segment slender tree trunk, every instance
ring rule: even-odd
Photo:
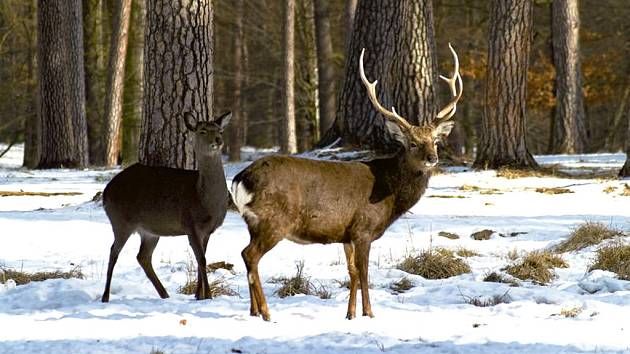
[[[233,97],[234,101],[232,118],[229,130],[229,147],[228,149],[230,161],[238,161],[242,158],[240,154],[243,143],[243,111],[242,106],[243,102],[242,97],[244,63],[243,52],[244,43],[243,28],[244,0],[236,0],[236,15],[234,27],[235,32],[234,39],[234,73],[235,71]]]
[[[354,23],[356,15],[357,1],[359,0],[345,0],[344,17],[344,27],[345,33],[344,33],[346,48],[349,46],[354,28]]]
[[[212,4],[211,0],[183,0],[175,2],[168,0],[148,0],[147,5],[147,25],[145,31],[144,110],[139,154],[141,163],[151,166],[162,166],[193,169],[195,164],[192,142],[192,134],[188,134],[184,122],[183,114],[189,112],[198,120],[212,120],[213,71]]]
[[[553,143],[552,151],[556,153],[584,153],[588,140],[582,86],[582,78],[580,61],[579,30],[580,24],[578,6],[578,0],[554,0],[552,4],[552,19],[553,57],[556,70],[556,77],[555,88],[556,104],[554,116]]]
[[[319,110],[319,126],[320,136],[323,136],[332,125],[334,121],[336,112],[336,101],[335,78],[333,58],[333,50],[329,17],[329,2],[326,0],[314,0],[317,56],[318,88]]]
[[[294,88],[295,76],[294,52],[295,44],[295,0],[285,0],[285,15],[284,52],[284,132],[284,136],[282,140],[282,150],[284,153],[293,154],[297,152],[297,138],[295,114],[295,86]]]
[[[104,139],[105,155],[104,157],[105,165],[110,167],[118,164],[122,145],[121,136],[122,109],[124,89],[124,79],[129,26],[132,0],[117,0],[115,5],[114,24],[111,39],[108,70],[108,74],[104,114],[104,120],[105,132]]]
[[[39,0],[38,5],[38,51],[39,111],[42,136],[41,141],[41,153],[38,168],[84,167],[88,164],[87,143],[87,130],[85,116],[85,99],[84,92],[82,27],[81,4],[80,0]]]
[[[28,168],[35,168],[38,164],[40,155],[41,145],[40,137],[41,132],[38,109],[38,95],[34,94],[30,104],[30,108],[27,116],[25,120],[25,144],[23,161],[23,165]],[[33,84],[31,87],[33,92],[37,91],[37,47],[36,36],[34,35],[29,39],[28,72],[29,78]],[[37,0],[31,0],[29,8],[29,13],[33,16],[29,18],[32,28],[37,28]]]
[[[346,60],[344,84],[338,103],[335,123],[318,146],[330,145],[341,138],[341,144],[360,145],[380,149],[389,150],[397,147],[386,129],[384,119],[373,107],[359,77],[358,60],[362,48],[366,49],[364,63],[367,77],[371,80],[378,79],[377,94],[381,103],[386,107],[394,106],[399,114],[414,124],[427,124],[434,118],[437,110],[437,99],[434,85],[437,81],[432,9],[432,1],[365,0],[358,3],[354,29]]]
[[[125,69],[125,82],[123,111],[122,148],[122,159],[124,165],[129,165],[138,161],[138,153],[142,112],[143,80],[144,19],[145,17],[144,0],[137,0],[132,2],[131,19],[129,34],[129,41]]]
[[[532,34],[532,0],[493,0],[491,8],[488,61],[485,100],[485,111],[482,120],[482,129],[475,166],[483,168],[498,168],[504,166],[527,168],[538,166],[526,146],[526,88],[528,63]]]
[[[628,123],[625,142],[626,160],[623,167],[622,168],[619,173],[619,176],[623,178],[628,177],[630,177],[630,108],[629,108],[626,114]]]

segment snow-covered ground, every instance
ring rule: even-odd
[[[22,150],[17,147],[0,160],[0,191],[80,192],[73,196],[0,196],[0,266],[32,272],[58,270],[67,271],[79,266],[86,279],[51,280],[14,287],[0,284],[0,353],[185,353],[413,353],[522,353],[630,352],[630,284],[605,271],[586,272],[596,247],[562,255],[571,267],[557,270],[558,278],[546,287],[525,282],[519,287],[481,281],[485,275],[510,263],[507,254],[548,248],[565,239],[574,227],[586,221],[600,221],[630,231],[630,197],[620,196],[618,192],[603,193],[608,186],[621,191],[626,180],[535,178],[508,179],[497,177],[495,172],[455,169],[433,177],[425,197],[373,244],[370,262],[371,301],[376,317],[345,320],[348,292],[337,283],[348,278],[341,245],[298,245],[284,240],[261,260],[260,270],[273,321],[250,317],[245,267],[239,254],[249,241],[245,225],[238,214],[228,213],[223,226],[211,237],[207,254],[208,262],[225,261],[235,264],[235,274],[222,270],[209,274],[211,280],[222,276],[240,296],[222,296],[211,300],[195,301],[194,297],[176,293],[186,281],[186,270],[192,254],[185,237],[162,238],[153,256],[154,267],[172,298],[161,300],[135,260],[140,238],[133,236],[123,250],[114,272],[111,300],[107,305],[100,302],[112,237],[109,223],[100,205],[90,200],[118,170],[68,170],[28,171],[20,168]],[[468,248],[481,255],[466,259],[473,272],[443,280],[429,280],[394,269],[397,262],[410,251],[431,247]],[[329,287],[333,298],[325,300],[313,296],[277,297],[272,294],[280,285],[266,281],[273,277],[294,275],[298,261],[304,261],[304,270],[314,283]],[[541,164],[558,164],[565,169],[620,168],[626,156],[620,154],[536,157]],[[476,307],[466,302],[466,297],[490,297],[507,293],[512,302],[489,307]],[[501,233],[526,232],[515,237],[502,237],[496,234],[484,242],[469,238],[470,233],[488,228]],[[401,294],[393,294],[388,285],[408,275],[416,287]],[[565,187],[574,193],[552,195],[535,192],[540,187]],[[228,181],[247,164],[226,165]],[[463,185],[498,189],[497,194],[485,194],[473,188],[461,190]],[[576,308],[583,309],[574,319],[559,315],[561,311]],[[454,232],[463,237],[452,240],[436,235],[440,231]]]

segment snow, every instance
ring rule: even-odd
[[[20,168],[23,147],[16,147],[0,160],[0,191],[79,192],[76,196],[39,196],[0,197],[0,266],[30,272],[81,269],[86,279],[50,280],[17,286],[10,281],[0,285],[0,353],[212,353],[414,353],[533,353],[630,352],[630,282],[618,279],[614,273],[598,270],[587,272],[597,246],[562,255],[571,267],[556,270],[558,278],[545,287],[524,281],[520,287],[481,281],[488,274],[510,263],[506,253],[546,249],[564,240],[574,227],[586,221],[600,221],[624,230],[630,230],[630,198],[602,191],[609,186],[621,190],[627,181],[596,179],[531,178],[509,179],[497,177],[495,172],[455,168],[433,177],[424,198],[373,244],[370,261],[371,302],[376,317],[345,320],[348,291],[337,284],[348,277],[341,245],[298,245],[284,240],[263,258],[259,267],[272,318],[271,323],[250,316],[246,274],[240,253],[249,241],[246,226],[239,215],[229,212],[222,227],[211,237],[207,254],[208,262],[226,261],[235,265],[234,272],[220,271],[209,274],[210,280],[222,277],[241,296],[221,296],[211,300],[195,301],[193,296],[178,294],[176,290],[186,282],[187,265],[193,257],[185,237],[162,237],[153,257],[154,268],[171,297],[161,300],[134,258],[139,246],[139,237],[133,236],[122,251],[114,272],[110,303],[100,303],[112,236],[110,226],[100,204],[90,201],[119,170],[65,170],[31,171]],[[466,259],[473,272],[443,280],[430,280],[395,269],[395,265],[407,252],[440,246],[455,249],[465,247],[481,254]],[[267,281],[273,277],[294,275],[298,261],[304,261],[306,273],[315,284],[328,287],[333,298],[325,300],[312,296],[297,296],[281,299],[273,294],[279,285]],[[626,157],[621,154],[536,157],[539,162],[570,170],[620,169]],[[494,306],[480,308],[466,303],[465,297],[489,298],[506,294],[512,301]],[[406,292],[395,295],[388,286],[406,275],[416,286]],[[535,192],[540,187],[568,187],[573,193],[550,195]],[[489,241],[471,240],[470,233],[484,229],[496,230]],[[226,164],[227,183],[249,163]],[[462,238],[453,240],[437,236],[438,231],[456,232]],[[561,310],[582,309],[575,318],[564,317]],[[464,185],[480,187],[481,191],[459,189]],[[499,194],[483,194],[483,189],[495,188]],[[514,232],[526,232],[513,237],[501,237]]]

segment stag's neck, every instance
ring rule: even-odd
[[[413,170],[407,160],[405,155],[401,154],[390,158],[375,160],[370,162],[371,168],[375,176],[375,180],[376,188],[382,191],[380,197],[384,198],[388,196],[393,196],[395,201],[392,213],[396,218],[404,213],[417,203],[426,190],[431,173],[430,170],[420,172]]]
[[[216,208],[218,204],[216,203],[227,203],[227,187],[224,174],[223,166],[220,154],[214,154],[209,156],[205,156],[198,158],[199,175],[197,183],[197,187],[201,201],[205,205],[212,208]]]

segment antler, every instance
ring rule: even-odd
[[[463,84],[461,76],[459,72],[459,63],[457,54],[453,48],[450,43],[448,45],[453,55],[454,59],[454,72],[452,77],[450,78],[440,75],[439,77],[448,83],[452,94],[454,98],[437,114],[435,121],[438,124],[445,121],[449,119],[455,114],[456,110],[456,105],[462,95],[463,91]],[[457,91],[457,86],[459,86],[459,94]]]
[[[360,53],[359,66],[360,76],[362,81],[368,92],[369,99],[377,110],[383,114],[386,118],[406,128],[411,128],[411,124],[409,123],[395,111],[394,107],[392,107],[392,111],[385,109],[379,102],[376,93],[376,86],[378,79],[373,82],[369,82],[365,74],[363,62],[364,52],[365,54],[365,48],[363,48],[361,54]]]

